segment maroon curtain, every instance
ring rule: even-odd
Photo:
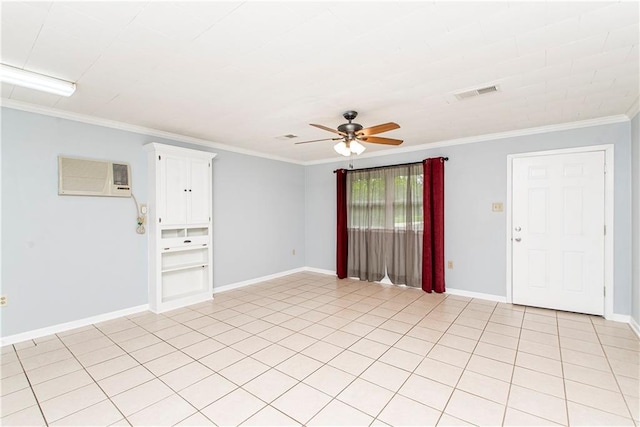
[[[337,228],[336,269],[337,277],[343,279],[347,277],[347,265],[348,243],[347,218],[347,194],[346,181],[347,171],[343,169],[336,170],[337,186]]]
[[[424,221],[422,276],[422,289],[429,293],[433,291],[440,293],[445,292],[444,267],[444,158],[439,158],[425,159],[423,163],[424,171],[423,199]]]

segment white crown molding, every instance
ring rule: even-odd
[[[636,114],[640,111],[640,96],[638,96],[634,101],[629,108],[626,113],[626,115],[630,120],[634,118]]]
[[[236,147],[225,144],[135,125],[57,109],[26,103],[5,98],[0,98],[0,106],[23,111],[36,113],[49,116],[136,133],[188,143],[257,157],[305,166],[333,163],[339,163],[349,159],[342,156],[310,161],[301,161]],[[516,137],[602,125],[618,123],[628,121],[638,112],[638,98],[626,113],[617,115],[580,121],[563,123],[475,136],[389,149],[357,156],[357,158],[372,158],[445,147]]]
[[[623,114],[619,115],[573,122],[542,126],[516,130],[441,141],[385,150],[361,155],[353,158],[359,159],[379,157],[397,154],[420,151],[438,148],[510,138],[560,131],[569,130],[602,125],[626,122],[630,120],[628,116]],[[304,166],[332,163],[338,163],[348,158],[342,157],[303,162]]]
[[[135,125],[62,110],[17,101],[5,98],[0,98],[0,106],[17,110],[29,112],[100,126],[161,138],[213,148],[235,153],[301,165],[303,165],[303,162],[279,156],[271,155],[256,151],[240,148],[225,144],[202,139]]]

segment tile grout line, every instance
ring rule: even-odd
[[[40,402],[36,394],[30,379],[25,369],[19,354],[18,354],[17,350],[13,344],[14,350],[16,353],[17,360],[21,367],[28,384],[31,392],[37,405],[43,420],[46,426],[49,425],[46,418],[44,413]],[[34,340],[34,345],[38,345],[37,344]],[[8,414],[11,415],[13,414]]]
[[[223,348],[209,354],[201,357],[197,359],[181,351],[185,348],[196,344],[205,340],[210,339],[216,342],[215,337],[226,332],[217,333],[216,335],[210,336],[202,333],[190,326],[185,325],[182,321],[176,321],[172,318],[189,312],[175,314],[174,316],[170,316],[159,314],[157,315],[164,317],[164,319],[173,321],[174,325],[169,325],[163,328],[156,330],[153,332],[145,328],[145,325],[149,325],[154,322],[150,322],[143,324],[137,323],[134,319],[137,317],[141,317],[146,315],[132,317],[132,318],[125,316],[120,319],[126,319],[134,324],[131,328],[127,328],[117,331],[108,334],[95,325],[90,325],[93,329],[97,329],[101,334],[102,336],[106,337],[116,346],[122,350],[131,357],[131,353],[125,350],[121,347],[119,343],[116,343],[110,335],[111,335],[131,329],[135,327],[139,327],[144,330],[146,334],[149,334],[154,336],[175,349],[175,351],[179,351],[183,354],[187,355],[192,360],[209,369],[211,369],[207,366],[203,364],[200,360],[201,359],[224,349],[230,348],[236,351],[232,346],[242,341],[251,337],[258,337],[264,339],[258,335],[265,331],[275,328],[276,326],[287,329],[289,331],[293,331],[288,336],[295,334],[300,334],[310,338],[314,340],[314,343],[299,349],[295,351],[292,355],[285,359],[279,362],[276,366],[293,357],[299,354],[303,356],[308,357],[303,352],[308,348],[318,343],[323,342],[328,344],[335,345],[331,343],[324,341],[324,338],[336,332],[340,331],[344,333],[350,333],[343,330],[346,326],[354,323],[354,322],[374,328],[370,331],[369,331],[364,335],[356,335],[358,339],[347,347],[338,346],[341,350],[338,354],[333,357],[326,362],[310,357],[312,359],[321,363],[319,367],[313,371],[309,373],[301,380],[297,380],[297,378],[294,378],[297,382],[290,388],[286,390],[272,401],[273,402],[288,392],[294,387],[302,382],[318,370],[328,365],[330,361],[334,359],[357,343],[361,341],[365,338],[372,341],[385,346],[389,347],[379,356],[375,359],[372,364],[378,362],[388,364],[380,359],[392,348],[395,348],[396,343],[403,338],[408,336],[412,338],[419,339],[419,338],[408,335],[407,334],[416,327],[435,310],[444,302],[450,297],[448,295],[437,303],[435,306],[431,307],[429,311],[425,314],[418,320],[412,323],[407,323],[403,321],[394,319],[397,315],[403,312],[413,315],[415,314],[409,311],[405,312],[405,310],[421,299],[422,295],[417,298],[412,298],[410,303],[408,299],[404,299],[402,302],[402,308],[395,308],[389,309],[385,307],[382,307],[384,304],[393,302],[396,297],[403,294],[400,292],[395,292],[391,295],[389,295],[387,300],[379,299],[379,303],[375,305],[364,303],[364,307],[368,307],[368,311],[363,311],[351,309],[351,311],[355,311],[360,314],[355,318],[339,316],[336,314],[344,310],[347,310],[356,305],[363,302],[363,300],[369,300],[370,303],[372,298],[378,299],[372,296],[382,292],[382,291],[375,292],[373,293],[369,292],[365,293],[357,293],[362,291],[369,285],[362,285],[354,287],[351,287],[351,283],[347,285],[349,292],[343,293],[340,292],[336,289],[329,289],[330,283],[324,283],[319,287],[327,290],[320,294],[314,293],[315,295],[313,297],[304,299],[301,301],[290,303],[284,301],[297,297],[299,298],[303,298],[299,296],[305,292],[305,290],[301,290],[298,292],[287,292],[293,289],[289,289],[281,290],[282,286],[294,284],[294,289],[299,289],[302,287],[308,287],[313,285],[311,283],[301,284],[296,284],[297,280],[294,280],[282,283],[277,283],[272,285],[275,289],[272,291],[267,293],[265,288],[262,292],[264,298],[266,295],[276,295],[280,296],[280,299],[274,300],[271,303],[264,305],[255,304],[256,298],[254,297],[249,301],[243,300],[248,296],[241,293],[236,297],[232,297],[231,300],[242,301],[232,306],[222,306],[222,309],[208,314],[186,307],[184,308],[200,315],[195,318],[189,320],[194,320],[199,319],[204,317],[208,317],[212,319],[218,323],[222,323],[228,325],[233,329],[240,329],[250,334],[246,337],[229,345],[222,343],[224,346]],[[275,313],[281,313],[291,317],[292,318],[278,323],[272,323],[261,319],[267,315],[260,316],[259,318],[248,315],[254,320],[236,326],[232,324],[224,322],[228,320],[247,314],[245,314],[233,309],[244,304],[251,304],[259,307],[254,310],[258,310],[260,308],[267,308]],[[320,313],[325,316],[320,319],[311,322],[309,326],[316,325],[321,325],[330,329],[333,331],[327,335],[325,335],[321,338],[317,338],[317,335],[307,335],[303,332],[300,332],[304,329],[290,329],[285,326],[281,326],[281,324],[290,321],[288,320],[298,319],[310,321],[302,316],[310,312],[315,312]],[[402,334],[398,334],[401,336],[390,346],[383,342],[377,341],[375,339],[367,338],[370,334],[377,330],[379,330],[391,333],[397,334],[396,330],[391,329],[387,329],[381,326],[391,320],[411,326],[408,330]],[[377,309],[383,309],[391,311],[395,311],[395,314],[388,316],[378,316],[384,319],[383,321],[375,326],[367,323],[363,323],[356,321],[367,314],[373,314],[371,313]],[[179,348],[167,341],[182,336],[191,332],[195,332],[205,337],[204,339],[195,343]],[[456,325],[456,320],[468,309],[469,309],[473,299],[469,299],[461,310],[459,311],[454,319],[450,321],[447,321],[449,324],[447,328],[442,332],[442,334],[431,348],[425,355],[426,356],[421,356],[423,361],[427,358],[428,355],[452,326]],[[191,330],[190,331],[165,339],[155,334],[161,331],[174,327],[180,325],[181,325]],[[268,323],[272,326],[259,332],[251,332],[244,329],[241,327],[247,324],[255,322],[256,321],[260,321]],[[322,305],[311,308],[308,305],[304,307],[303,303],[309,301],[316,301],[317,298],[323,297],[324,296],[333,299],[329,302],[323,302]],[[336,328],[336,326],[329,326],[325,324],[320,323],[326,320],[334,317],[334,316],[343,320],[337,323],[342,323],[342,321],[349,321],[341,325],[340,327]],[[234,312],[238,313],[232,316],[224,318],[224,320],[220,320],[211,316],[226,310],[234,311]],[[251,358],[251,360],[256,360],[252,356],[262,350],[262,349],[249,353],[239,352],[243,354],[242,358],[227,366],[224,369],[237,363],[248,358]],[[163,383],[171,390],[176,394],[177,394],[181,397],[179,393],[167,384],[158,376],[149,370],[144,364],[140,362],[136,359],[136,362],[140,365],[144,366],[147,371],[155,378],[159,379]],[[297,306],[301,306],[305,308],[305,311],[297,314],[290,314],[284,311],[291,309]],[[527,312],[523,310],[523,318],[520,323],[519,333],[518,338],[518,343],[516,347],[516,356],[519,350],[520,340],[522,333],[522,325],[524,321],[524,316]],[[244,389],[244,386],[255,379],[260,377],[265,372],[263,372],[250,379],[249,381],[245,381],[242,385],[237,385],[236,389],[241,388],[246,392],[252,395],[248,390]],[[491,316],[485,321],[484,328],[480,331],[482,331],[480,336],[477,340],[476,338],[475,349],[481,341],[482,334],[485,332],[488,325],[491,320]],[[62,344],[64,348],[71,353],[75,360],[79,362],[79,361],[75,354],[68,346],[61,338],[56,335],[56,337]],[[336,307],[336,311],[332,311],[329,313],[322,311],[318,310],[318,308],[329,305]],[[287,307],[274,310],[267,307],[279,302],[287,305]],[[337,394],[340,394],[340,392],[333,396],[329,396],[331,398],[328,403],[309,419],[311,419],[316,416],[320,412],[328,405],[334,400],[337,400]],[[404,384],[410,376],[414,374],[416,369],[421,364],[419,363],[412,371],[408,371],[404,369],[394,365],[389,365],[410,373],[408,378],[402,383]],[[334,302],[338,301],[349,295],[355,296],[358,298],[346,298],[346,302],[342,304],[338,305],[330,304]],[[364,373],[364,371],[355,377],[349,384],[342,388],[342,392],[345,389],[357,379],[359,378],[363,381],[370,382],[360,376]],[[259,412],[268,406],[270,406],[277,411],[282,413],[283,412],[274,407],[269,403],[265,402],[257,396],[254,396],[266,404],[264,407],[257,412]],[[379,416],[380,414],[389,403],[398,393],[402,385],[394,393],[393,395],[387,403],[383,408],[377,415]],[[163,373],[162,376],[181,368],[188,365],[194,362],[190,362],[185,365],[180,366]],[[266,348],[278,343],[287,337],[284,337],[275,342],[268,339],[269,344]],[[558,340],[559,338],[559,325],[557,312],[555,312],[556,328],[558,332]],[[147,363],[153,361],[173,353],[173,351],[169,353],[149,360],[144,363]],[[191,402],[187,401],[196,411],[194,414],[190,414],[188,418],[199,412],[204,416],[204,414],[192,405]],[[623,396],[624,400],[624,395],[619,384],[616,376],[614,375],[620,393],[619,394]],[[278,372],[282,372],[285,376],[287,374],[275,368],[275,366],[265,365],[269,367],[266,372],[272,369],[276,369]],[[104,363],[114,359],[121,356],[118,356],[102,361],[96,364]],[[499,306],[496,303],[493,307],[491,314],[493,314]],[[466,370],[469,363],[469,359],[463,368],[462,375]],[[513,377],[515,366],[515,360],[512,367],[511,381]],[[217,371],[212,369],[212,371],[217,374],[228,380],[225,376],[221,374]],[[596,330],[596,333],[600,344],[600,348],[603,348],[599,335]],[[305,383],[308,386],[324,394],[325,393],[321,390],[316,389],[316,388]],[[607,361],[611,370],[611,365],[609,361],[608,357],[605,352],[605,357]],[[126,369],[124,370],[104,378],[108,378],[111,376],[127,371]],[[88,373],[86,367],[80,362],[80,366]],[[455,390],[460,381],[460,377],[453,389]],[[359,409],[345,403],[346,405],[351,407],[356,410],[361,411]],[[148,347],[155,344],[150,345],[135,350],[137,351]],[[97,382],[90,373],[89,375],[97,385]],[[465,336],[453,334],[454,336],[459,337],[466,338]],[[26,371],[24,371],[24,367],[21,362],[21,366],[26,377]],[[34,394],[30,381],[27,376],[27,378],[29,381],[29,385],[31,389]],[[445,347],[460,350],[455,347],[450,347],[445,345]],[[629,410],[629,406],[625,399],[625,403],[627,407],[627,410]],[[371,383],[377,386],[386,389],[386,388],[374,383]],[[565,405],[567,404],[566,393],[565,389]],[[509,388],[510,393],[512,383],[510,381]],[[444,407],[440,414],[440,418],[444,412]],[[538,331],[534,329],[534,331],[541,333],[546,333],[542,331]],[[39,406],[40,402],[36,396],[36,400]],[[503,415],[503,422],[506,415],[506,411]],[[561,358],[560,362],[562,367],[563,362]],[[253,417],[255,414],[254,412],[249,418]],[[131,389],[127,389],[121,393],[123,393]],[[267,296],[270,300],[274,298]],[[54,351],[58,349],[53,349],[48,351]],[[141,411],[147,408],[147,407],[140,409]],[[378,417],[374,417],[374,423],[377,418]],[[463,324],[458,325],[469,327]],[[104,392],[98,383],[99,388]],[[130,339],[132,340],[136,339],[135,337]],[[417,354],[412,352],[408,352],[412,354]],[[39,354],[36,354],[32,356],[38,356]],[[591,321],[592,326],[593,328],[593,321]],[[85,332],[83,331],[79,331],[78,333]],[[69,336],[76,335],[74,334],[70,334]],[[497,343],[499,347],[503,347]],[[564,372],[563,374],[563,382],[564,380]],[[204,378],[196,382],[202,381]],[[46,420],[43,413],[43,418]],[[48,352],[43,352],[44,353],[39,353],[44,354]],[[506,410],[506,403],[505,405],[505,412]],[[110,400],[109,396],[106,397]],[[347,301],[350,304],[346,304]],[[92,329],[90,329],[84,331],[88,331]],[[86,341],[92,341],[90,339]],[[130,341],[126,340],[122,342]],[[473,357],[473,351],[471,354]],[[349,375],[353,375],[350,372]],[[131,388],[139,386],[137,385]],[[225,396],[221,396],[219,399]],[[545,356],[539,356],[542,357],[547,357]],[[81,344],[82,342],[77,343]],[[71,415],[70,414],[64,417]],[[430,343],[432,342],[426,341]],[[101,349],[97,349],[96,351]],[[20,359],[18,355],[19,361]],[[263,363],[259,361],[259,359],[258,362]],[[56,378],[52,378],[52,380]],[[66,392],[68,393],[72,391]],[[63,395],[67,393],[63,393]],[[414,399],[408,398],[412,400]],[[421,402],[417,402],[421,404]],[[120,409],[116,407],[118,410]],[[284,414],[288,416],[290,415]],[[127,419],[126,417],[123,419]],[[337,369],[342,370],[338,368]]]
[[[633,422],[637,424],[630,407],[626,399],[619,382],[618,377],[614,371],[606,351],[603,346],[602,342],[600,338],[600,334],[595,326],[592,320],[592,326],[594,329],[597,338],[604,355],[604,357],[610,370],[616,384],[619,393],[624,403],[630,418]],[[620,416],[620,414],[612,413],[614,412],[604,411],[616,415]]]
[[[515,357],[511,369],[511,375],[509,381],[507,396],[505,404],[505,410],[503,416],[502,424],[503,426],[506,420],[507,411],[509,408],[509,400],[511,396],[511,391],[513,384],[513,379],[515,372],[521,337],[522,335],[522,326],[524,322],[524,318],[526,313],[526,307],[522,314],[522,318],[520,322],[520,326],[518,328],[518,340],[515,351]]]
[[[460,390],[464,392],[465,391],[457,388],[459,384],[461,379],[465,372],[470,360],[473,355],[475,350],[480,342],[482,335],[486,329],[486,327],[497,306],[498,306],[497,302],[494,306],[490,316],[488,318],[482,330],[482,332],[478,339],[477,339],[474,347],[474,351],[470,352],[471,355],[465,364],[465,366],[462,370],[460,376],[456,382],[456,384],[452,387],[453,389],[451,394],[447,400],[447,402],[444,406],[438,421],[439,422],[446,409],[450,402],[452,397],[456,390]],[[473,299],[470,299],[468,303],[465,307],[461,312],[462,313],[469,305]],[[505,408],[503,412],[503,418],[506,411],[506,403],[504,404]],[[460,316],[458,315],[456,319]],[[452,416],[449,413],[448,415]],[[453,321],[452,324],[453,326]],[[515,359],[514,362],[515,364]]]

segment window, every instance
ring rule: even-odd
[[[421,229],[423,222],[423,180],[422,168],[414,168],[413,174],[407,167],[401,168],[390,168],[382,170],[363,171],[363,173],[353,172],[353,178],[348,181],[348,220],[349,228],[380,229]]]

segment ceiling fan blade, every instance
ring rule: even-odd
[[[382,124],[363,129],[357,134],[365,136],[377,134],[400,128],[399,124],[392,122]]]
[[[310,124],[310,125],[318,128],[324,130],[334,133],[339,134],[344,136],[345,135],[344,133],[328,127],[322,125],[316,124]]]
[[[326,138],[324,139],[320,139],[307,141],[303,141],[294,143],[294,145],[310,143],[322,141],[333,140],[340,140],[344,138]]]
[[[403,140],[388,138],[371,136],[365,137],[364,136],[358,138],[360,141],[368,143],[372,143],[390,145],[399,145],[403,143]]]

